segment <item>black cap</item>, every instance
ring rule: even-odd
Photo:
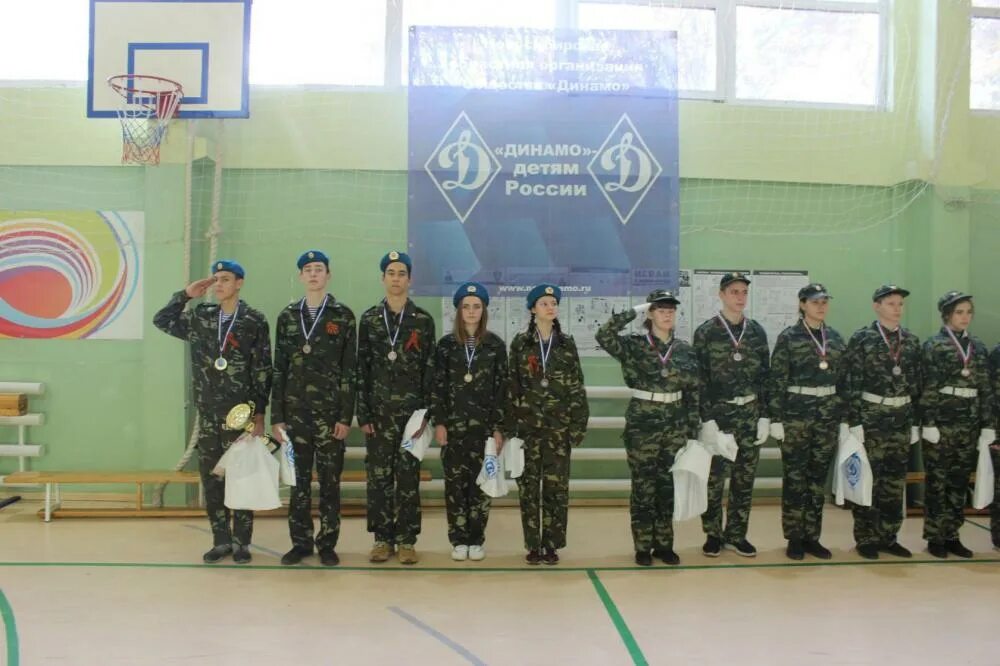
[[[743,282],[749,286],[751,282],[746,276],[739,272],[731,272],[723,275],[720,281],[720,290],[725,289],[730,284],[734,282]]]
[[[645,301],[653,305],[660,304],[672,304],[675,306],[680,304],[679,300],[672,291],[661,289],[657,289],[649,293]]]
[[[799,290],[798,295],[799,300],[809,300],[830,299],[832,298],[823,284],[819,283],[812,283]]]
[[[894,284],[884,284],[875,290],[872,298],[873,302],[877,301],[887,296],[894,294],[898,294],[904,297],[909,296],[910,292]]]
[[[949,291],[938,300],[937,306],[939,311],[942,312],[947,307],[951,305],[956,304],[962,301],[971,300],[973,296],[960,291]]]

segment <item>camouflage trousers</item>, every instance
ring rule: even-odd
[[[523,474],[518,480],[520,507],[525,549],[532,550],[543,548],[558,549],[565,548],[568,516],[570,463],[571,444],[568,435],[564,432],[555,433],[544,430],[532,430],[522,434],[525,461]]]
[[[631,477],[630,517],[634,547],[637,552],[646,552],[652,549],[673,549],[673,535],[674,484],[671,469],[676,455],[686,442],[685,435],[665,427],[657,432],[645,434],[631,433],[625,437],[625,445]]]
[[[332,438],[335,423],[314,412],[288,414],[286,427],[294,449],[296,485],[290,489],[288,521],[292,545],[304,549],[313,550],[314,528],[311,509],[313,469],[315,464],[319,486],[319,510],[320,526],[315,538],[315,547],[321,551],[335,549],[340,534],[340,505],[341,501],[340,480],[344,462],[345,442]]]
[[[910,454],[910,433],[912,413],[910,408],[897,408],[865,404],[863,408],[862,421],[865,438],[864,445],[870,464],[873,478],[871,507],[850,504],[854,520],[854,537],[857,545],[887,545],[895,542],[904,517],[903,507],[907,466]]]
[[[798,539],[816,541],[820,539],[829,470],[835,455],[838,440],[839,422],[835,414],[830,413],[831,398],[808,396],[789,396],[789,407],[783,424],[785,437],[780,446],[782,459],[782,527],[785,540]],[[796,405],[791,406],[794,398]]]
[[[923,538],[930,543],[942,544],[948,540],[958,539],[960,528],[964,521],[963,513],[969,490],[970,475],[976,470],[979,424],[965,425],[950,425],[938,424],[941,438],[937,445],[923,440],[922,446],[925,474],[925,509]]]
[[[491,502],[491,498],[483,492],[477,483],[477,478],[483,466],[486,432],[456,433],[449,431],[447,445],[440,450],[444,474],[446,510],[447,514],[449,542],[453,545],[483,545]]]
[[[994,500],[990,507],[992,541],[994,546],[1000,547],[1000,451],[993,449],[991,451],[993,467],[995,474],[995,487]]]
[[[251,542],[253,529],[253,512],[244,510],[231,511],[225,505],[225,480],[211,473],[225,451],[240,436],[240,432],[225,430],[220,421],[202,415],[197,438],[198,460],[206,507],[206,511],[212,532],[214,546],[230,545],[249,546]]]
[[[367,479],[367,530],[374,534],[375,540],[395,544],[415,544],[421,529],[421,511],[419,489],[420,461],[400,448],[402,434],[411,412],[403,414],[382,416],[373,422],[375,434],[367,438],[365,463]]]
[[[756,438],[757,410],[756,402],[744,406],[726,405],[728,414],[715,418],[720,431],[733,434],[737,440],[738,450],[735,461],[731,462],[719,456],[713,456],[708,487],[708,507],[702,515],[702,525],[704,533],[728,543],[735,543],[744,539],[747,533],[753,493],[753,486],[761,449],[753,443]],[[726,524],[723,528],[723,500],[724,484],[728,480],[730,485],[726,514]]]

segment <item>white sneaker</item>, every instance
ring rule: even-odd
[[[475,561],[479,561],[483,560],[486,556],[486,552],[484,546],[480,545],[472,545],[468,547],[468,559]]]
[[[465,561],[469,556],[469,547],[465,545],[458,545],[454,546],[451,554],[451,559],[455,561]]]

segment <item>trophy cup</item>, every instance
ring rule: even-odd
[[[252,433],[254,429],[255,404],[251,401],[244,403],[240,403],[231,408],[225,419],[224,428],[233,431],[242,431],[246,434]],[[270,452],[273,453],[280,448],[280,444],[269,434],[266,434],[262,436],[266,441]]]

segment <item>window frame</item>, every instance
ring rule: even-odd
[[[996,7],[976,6],[975,0],[972,0],[970,11],[969,26],[969,31],[970,39],[969,44],[970,58],[969,67],[970,83],[971,81],[971,33],[974,19],[981,18],[1000,20],[1000,7]],[[978,117],[993,117],[1000,116],[1000,107],[994,108],[976,108],[972,106],[971,91],[971,82],[970,84],[969,98],[967,101],[968,107],[971,114]]]

